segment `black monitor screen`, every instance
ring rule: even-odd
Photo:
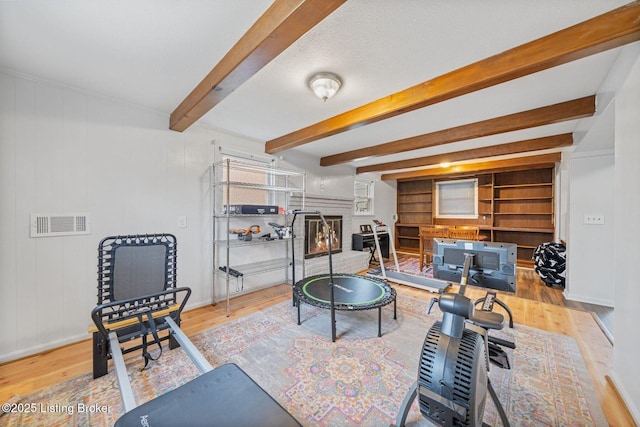
[[[468,250],[456,248],[444,248],[444,264],[464,265],[465,255],[469,253],[474,255],[472,268],[478,268],[494,270],[499,270],[500,266],[500,257],[499,253],[479,250]]]
[[[449,281],[460,282],[466,254],[473,254],[473,261],[469,273],[468,284],[509,292],[516,292],[516,280],[515,275],[516,269],[517,245],[510,243],[472,241],[449,239],[434,239],[433,254],[433,269],[435,278]]]

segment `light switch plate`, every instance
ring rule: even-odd
[[[186,228],[187,226],[187,217],[185,216],[179,216],[177,220],[177,227],[180,228]]]

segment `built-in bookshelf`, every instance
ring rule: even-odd
[[[397,182],[397,213],[398,217],[395,227],[395,245],[398,250],[403,250],[417,253],[419,249],[419,241],[418,234],[419,226],[423,224],[430,224],[434,221],[432,217],[433,207],[432,192],[433,182],[430,178],[421,180],[401,181]]]
[[[435,181],[457,179],[453,177],[443,177],[402,181],[397,182],[397,204],[398,220],[395,227],[395,243],[399,252],[417,253],[419,249],[418,229],[420,225],[430,224],[447,225],[474,225],[480,227],[481,239],[490,241],[514,243],[518,244],[518,266],[532,266],[533,251],[540,243],[554,241],[554,168],[544,168],[474,175],[478,180],[478,217],[474,219],[444,219],[435,217],[433,202]]]

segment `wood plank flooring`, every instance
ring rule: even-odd
[[[548,288],[532,270],[519,269],[516,295],[499,293],[499,297],[512,309],[515,322],[537,328],[574,337],[581,350],[604,412],[610,425],[623,427],[636,425],[608,378],[611,370],[613,347],[596,322],[590,312],[567,307],[561,290]],[[92,369],[91,354],[91,340],[84,341],[0,365],[0,404],[77,376],[90,373]],[[291,298],[290,285],[280,285],[235,298],[231,302],[232,314],[226,317],[224,304],[202,307],[183,313],[182,330],[190,336]],[[429,301],[435,295],[428,292],[400,285],[394,285],[399,294]],[[480,288],[468,287],[467,294],[471,299],[483,296],[486,290]],[[127,355],[138,358],[138,353]]]

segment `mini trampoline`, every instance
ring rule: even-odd
[[[334,310],[363,310],[378,309],[378,337],[381,337],[381,310],[383,306],[394,303],[394,319],[397,319],[396,300],[396,291],[385,282],[376,278],[352,274],[333,274],[333,285],[331,285],[331,278],[329,274],[322,274],[305,278],[296,283],[293,289],[298,309],[298,326],[301,322],[300,302],[332,311],[332,341],[336,340],[335,317]],[[333,287],[333,306],[330,300]]]

